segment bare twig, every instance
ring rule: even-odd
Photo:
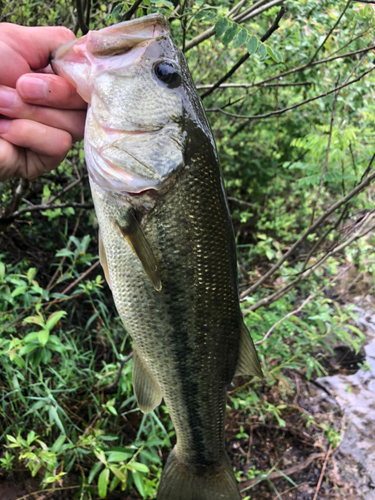
[[[2,217],[0,218],[1,222],[4,218],[5,219],[11,215],[14,211],[18,210],[18,209],[25,194],[30,184],[29,180],[25,179],[20,179],[17,187],[15,191],[12,199],[8,206],[4,212]]]
[[[31,207],[27,207],[11,214],[9,217],[0,219],[0,223],[8,223],[13,221],[17,217],[25,213],[45,210],[52,209],[73,207],[74,208],[86,208],[90,209],[94,207],[92,203],[88,203],[66,202],[68,203],[56,204],[47,204],[35,205]]]
[[[313,462],[318,459],[323,457],[325,455],[322,453],[314,453],[309,455],[307,459],[303,462],[295,465],[283,471],[274,471],[267,475],[263,475],[261,479],[257,478],[247,481],[241,484],[246,488],[240,489],[241,493],[246,491],[250,489],[254,485],[266,479],[272,480],[278,478],[292,475],[305,469]]]
[[[341,14],[334,25],[329,31],[322,43],[320,44],[311,58],[308,64],[310,65],[314,60],[319,51],[320,51],[336,27],[337,27],[345,13],[348,8],[350,4],[351,0],[348,0]]]
[[[215,84],[211,88],[201,95],[201,99],[205,98],[213,92],[217,88],[234,74],[237,69],[251,56],[247,51],[232,68]],[[279,27],[279,22],[282,17],[285,13],[285,8],[282,6],[275,20],[272,25],[267,31],[261,38],[262,42],[266,41]]]
[[[127,357],[121,360],[120,361],[120,367],[117,374],[115,379],[109,385],[104,388],[104,392],[107,393],[109,393],[111,389],[117,385],[121,377],[121,374],[124,367],[127,362],[132,358],[133,354],[133,352],[131,352]]]
[[[61,292],[62,295],[65,295],[81,281],[99,265],[100,261],[98,259],[94,264],[81,275],[72,283]],[[60,301],[64,299],[59,299],[57,298],[50,302],[48,306],[45,310],[46,311],[53,305],[60,302]]]
[[[339,252],[343,250],[344,248],[360,238],[366,236],[367,234],[375,229],[375,224],[368,228],[364,231],[356,233],[356,234],[346,241],[345,241],[340,245],[335,246],[332,250],[328,252],[312,266],[304,272],[300,274],[298,278],[284,287],[280,290],[271,295],[260,300],[245,310],[245,314],[256,310],[260,307],[269,305],[277,300],[278,300],[292,289],[304,279],[308,277],[330,257]]]
[[[313,500],[317,500],[318,494],[320,489],[327,463],[328,459],[332,449],[332,444],[330,444],[326,454],[324,462],[322,468],[318,483],[316,489]]]
[[[79,485],[75,485],[73,486],[69,486],[57,488],[56,487],[47,489],[40,490],[33,492],[27,494],[23,496],[16,499],[17,500],[25,500],[30,497],[49,492],[61,491],[65,490],[76,489],[82,487]]]
[[[375,4],[375,1],[373,0],[350,0],[353,2],[362,3],[371,4]]]
[[[329,130],[328,141],[326,149],[325,161],[318,189],[315,200],[314,200],[310,224],[312,224],[314,220],[316,207],[318,201],[320,196],[327,170],[328,164],[329,154],[331,143],[332,133],[335,114],[336,106],[339,90],[338,89],[335,93],[332,109],[331,115],[330,126]],[[339,80],[338,78],[336,85],[337,86]]]
[[[124,21],[129,20],[130,20],[131,16],[135,13],[139,6],[141,4],[143,0],[136,0],[129,10],[124,14],[123,19]]]
[[[240,204],[254,208],[260,208],[260,207],[252,203],[241,200],[234,197],[232,197],[228,196],[227,199],[231,201],[233,201]]]
[[[289,257],[303,241],[305,241],[309,234],[311,234],[326,218],[340,207],[349,201],[353,197],[365,188],[375,177],[375,172],[372,172],[366,179],[359,184],[344,197],[335,203],[316,220],[314,224],[310,226],[275,265],[260,279],[253,285],[242,293],[240,297],[242,299],[248,295],[248,294],[253,292],[269,278],[273,274],[274,274]]]
[[[241,83],[237,84],[233,83],[229,84],[223,84],[219,86],[220,89],[225,88],[252,88],[257,86],[266,88],[271,87],[284,87],[299,86],[312,85],[315,83],[310,81],[306,81],[306,82],[284,83],[279,82],[275,84],[253,84]],[[211,89],[213,86],[213,84],[209,84],[205,85],[198,85],[195,87],[199,90],[204,89]]]
[[[262,340],[255,342],[255,346],[256,345],[262,344],[272,333],[274,329],[287,319],[292,316],[298,313],[312,300],[321,293],[334,282],[342,276],[346,270],[346,268],[324,286],[315,293],[310,295],[300,306],[293,311],[289,313],[282,318],[271,327],[263,337]]]
[[[242,18],[245,16],[250,15],[249,20],[250,17],[254,17],[259,14],[275,5],[274,2],[269,2],[273,5],[269,6],[268,4],[262,8],[255,10],[259,5],[263,4],[266,0],[260,0],[247,9],[240,14],[234,16],[229,12],[225,17],[233,17],[233,21],[238,23],[242,22]],[[209,38],[215,34],[215,27],[213,26],[202,33],[193,38],[193,39],[186,43],[185,48],[185,52],[198,45]],[[281,3],[285,0],[278,0],[279,3]]]
[[[77,14],[79,28],[81,29],[83,35],[85,35],[88,33],[89,29],[86,23],[81,0],[76,0]]]
[[[70,184],[63,189],[56,195],[49,200],[47,204],[51,204],[60,197],[78,184],[83,181],[83,179],[87,177],[89,175],[86,173],[75,181]]]
[[[220,108],[210,108],[206,109],[206,112],[220,112],[228,116],[239,119],[244,119],[249,121],[268,118],[272,116],[276,116],[282,114],[286,112],[304,105],[313,101],[321,98],[338,91],[345,87],[357,82],[365,76],[370,73],[375,69],[375,65],[371,68],[363,73],[358,77],[331,90],[319,95],[305,100],[285,108],[267,113],[263,114],[246,116],[248,115],[240,115],[232,113],[227,112]],[[210,89],[214,91],[214,88]]]

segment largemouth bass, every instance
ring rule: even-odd
[[[145,413],[151,412],[164,399],[176,431],[177,443],[165,466],[157,496],[158,500],[234,500],[240,498],[235,478],[224,449],[224,431],[226,388],[236,374],[262,376],[254,345],[244,324],[239,304],[235,241],[213,137],[183,55],[173,44],[166,19],[156,14],[95,31],[58,49],[51,60],[54,71],[71,82],[89,105],[85,133],[85,153],[95,207],[100,229],[99,248],[100,259],[118,311],[133,341],[133,385],[139,408]]]

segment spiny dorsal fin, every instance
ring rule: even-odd
[[[149,413],[157,406],[161,403],[162,397],[158,384],[154,378],[147,369],[145,363],[135,348],[133,354],[133,386],[138,405],[140,409],[143,413]]]
[[[129,210],[126,219],[126,225],[121,225],[117,222],[118,227],[134,253],[140,261],[146,274],[149,278],[157,291],[161,290],[162,286],[159,274],[158,263],[142,229],[137,220],[133,211]]]
[[[242,319],[241,320],[241,333],[240,340],[239,357],[236,372],[236,376],[257,376],[261,378],[264,378],[262,371],[255,348],[253,341],[247,328]]]
[[[99,229],[98,236],[99,256],[100,263],[103,269],[106,281],[107,281],[109,287],[111,288],[110,278],[109,273],[107,260],[105,251],[103,243],[101,236],[100,230]]]

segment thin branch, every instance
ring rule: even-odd
[[[324,475],[328,459],[332,449],[332,444],[330,444],[326,454],[324,462],[322,468],[318,483],[316,489],[313,500],[317,500],[318,495],[321,485]]]
[[[55,200],[59,198],[64,194],[81,182],[89,175],[87,174],[86,174],[81,177],[67,186],[63,189],[56,195],[47,202],[50,204],[52,204]]]
[[[367,235],[367,234],[375,229],[375,224],[369,227],[366,231],[359,232],[353,236],[348,240],[337,246],[331,251],[327,253],[317,262],[310,268],[300,275],[297,279],[290,283],[280,290],[271,295],[260,300],[251,306],[247,308],[244,312],[245,314],[254,311],[263,306],[267,306],[279,299],[287,293],[292,289],[304,279],[308,277],[330,257],[339,252],[352,243],[357,240]],[[363,229],[363,226],[367,226],[367,224],[373,217],[366,222],[366,224],[361,225],[361,229]]]
[[[91,13],[91,0],[87,0],[86,15],[86,24],[88,28],[89,29]]]
[[[263,474],[259,477],[252,479],[241,484],[240,487],[245,485],[245,488],[240,489],[241,493],[246,491],[250,489],[255,485],[266,479],[272,480],[279,478],[292,475],[305,469],[314,461],[319,458],[321,458],[325,455],[322,453],[311,453],[306,460],[301,463],[295,465],[283,471],[274,471],[269,474]]]
[[[198,45],[209,38],[215,34],[215,27],[213,26],[208,29],[188,42],[186,44],[185,48],[185,52]],[[243,12],[233,17],[233,21],[238,23],[242,22],[242,17],[247,14],[251,12],[253,13],[251,17],[255,17],[255,16],[271,7],[261,10],[259,9],[254,12],[255,8],[265,2],[267,0],[260,0],[254,4]],[[231,17],[230,11],[225,17]]]
[[[240,204],[254,208],[260,208],[260,207],[252,203],[247,202],[230,196],[228,196],[227,199],[231,201],[233,201]]]
[[[350,0],[353,2],[362,3],[371,4],[375,4],[375,1],[371,0]]]
[[[239,11],[246,2],[248,0],[240,0],[240,2],[233,7],[225,16],[225,17],[229,18],[237,15]],[[264,1],[266,0],[262,0],[260,1]]]
[[[340,91],[336,91],[335,93],[332,110],[331,115],[330,126],[329,130],[328,141],[326,149],[325,161],[317,193],[315,200],[314,200],[312,212],[310,224],[312,224],[314,220],[315,214],[316,206],[318,202],[323,185],[327,170],[332,136],[335,113],[337,100]],[[339,78],[336,84],[337,85]]]
[[[288,75],[296,73],[308,68],[327,63],[331,62],[338,59],[343,58],[351,57],[360,53],[367,52],[371,50],[375,49],[375,45],[372,45],[366,48],[361,49],[343,54],[330,57],[313,62],[310,64],[308,63],[303,65],[296,68],[291,69],[277,75],[272,76],[260,82],[254,84],[254,86],[270,82],[278,78],[282,78]]]
[[[234,74],[237,69],[251,56],[247,51],[232,68],[215,84],[211,88],[201,95],[201,99],[203,99],[209,95],[217,88]],[[279,22],[285,12],[285,8],[282,6],[273,24],[261,38],[262,42],[266,41],[279,27]]]
[[[28,189],[30,184],[29,180],[25,179],[20,179],[19,183],[15,191],[12,199],[8,206],[0,218],[0,221],[9,217],[12,213],[18,209],[24,196]]]
[[[299,86],[312,85],[315,83],[311,81],[304,81],[306,82],[285,83],[267,84],[263,84],[257,85],[244,83],[234,84],[236,83],[227,84],[223,84],[218,87],[220,88],[251,88],[257,86],[266,88],[271,87],[284,87]],[[210,89],[215,85],[211,84],[205,85],[198,85],[195,87],[199,90],[204,89]]]
[[[139,6],[141,4],[143,0],[136,0],[129,10],[124,14],[123,19],[124,21],[129,20],[130,20],[131,16],[135,13]]]
[[[358,77],[331,90],[319,95],[305,100],[285,108],[267,113],[258,115],[240,115],[224,111],[222,108],[207,108],[205,112],[220,112],[228,116],[239,119],[244,119],[250,121],[260,119],[264,119],[273,116],[279,115],[291,110],[297,108],[313,101],[321,98],[338,91],[345,87],[346,87],[361,80],[365,76],[370,73],[375,69],[375,65],[371,68],[363,73]],[[214,90],[214,88],[211,89]]]
[[[329,31],[327,35],[321,44],[320,44],[311,58],[308,64],[310,65],[314,60],[319,51],[320,51],[336,27],[337,27],[345,13],[348,8],[350,4],[351,0],[348,0],[341,14],[334,25]]]
[[[76,0],[77,14],[79,28],[81,29],[83,35],[87,34],[89,30],[88,26],[86,25],[85,18],[83,10],[83,8],[81,0]]]
[[[104,388],[104,393],[110,393],[110,390],[117,385],[121,377],[121,374],[126,363],[132,358],[133,354],[133,352],[131,352],[127,357],[121,360],[120,361],[120,367],[117,374],[115,379],[109,385]]]
[[[238,17],[240,17],[239,22],[243,22],[248,20],[262,13],[267,10],[271,9],[271,8],[281,4],[286,0],[274,0],[256,10],[253,10],[252,12],[248,14],[244,17],[242,17],[244,13],[243,13]]]
[[[273,325],[267,332],[260,341],[255,342],[255,345],[259,345],[263,343],[271,335],[275,328],[287,319],[292,316],[298,313],[312,300],[321,293],[342,275],[347,270],[346,268],[343,270],[328,283],[322,288],[315,293],[310,295],[300,306],[293,311],[289,313],[282,318]]]
[[[73,207],[74,208],[86,208],[90,209],[94,207],[92,203],[86,203],[68,202],[61,204],[47,204],[35,205],[32,207],[27,207],[15,212],[10,216],[6,218],[0,218],[0,223],[8,223],[13,221],[17,217],[25,213],[45,210],[52,209]]]
[[[359,184],[344,197],[335,203],[316,220],[314,224],[310,226],[290,248],[278,262],[261,278],[257,282],[242,293],[240,296],[241,300],[250,293],[254,292],[261,285],[273,274],[275,273],[296,249],[299,245],[305,241],[309,234],[313,233],[318,226],[331,214],[365,188],[375,177],[375,172],[372,172],[364,181]]]

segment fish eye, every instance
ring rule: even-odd
[[[154,72],[157,78],[161,81],[166,84],[168,88],[175,88],[181,85],[181,75],[172,63],[168,61],[162,61],[155,64],[154,68]]]

